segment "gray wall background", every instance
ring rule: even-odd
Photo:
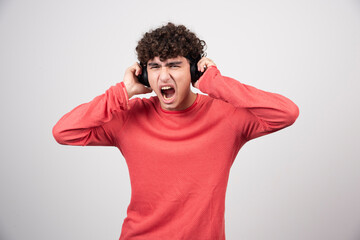
[[[214,60],[223,74],[264,90],[281,93],[294,101],[300,108],[300,116],[294,125],[277,133],[253,140],[245,145],[235,161],[231,171],[226,199],[226,235],[228,240],[360,240],[360,168],[359,147],[360,99],[359,95],[360,65],[360,2],[355,0],[251,1],[183,1],[47,0],[0,0],[0,105],[1,109],[0,214],[0,240],[41,240],[118,239],[130,197],[130,186],[127,166],[118,149],[109,147],[85,147],[63,146],[56,143],[51,134],[52,127],[60,117],[81,103],[87,102],[122,80],[125,69],[136,61],[135,46],[142,34],[169,21],[186,25],[208,43],[208,57]]]

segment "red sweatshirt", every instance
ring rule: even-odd
[[[127,210],[127,216],[123,222],[120,240],[225,240],[225,196],[230,168],[240,148],[249,140],[287,127],[295,121],[299,113],[298,107],[290,100],[280,95],[263,91],[241,83],[231,78],[222,76],[217,68],[213,66],[208,69],[199,81],[199,89],[208,95],[198,94],[196,100],[191,107],[181,111],[167,111],[162,109],[157,96],[146,99],[134,98],[129,101],[123,84],[119,83],[111,87],[103,94],[94,98],[91,102],[80,105],[62,117],[53,128],[53,135],[58,143],[71,145],[102,145],[118,147],[126,160],[131,182],[131,201]]]

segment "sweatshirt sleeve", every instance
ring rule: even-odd
[[[115,146],[116,144],[114,136],[115,128],[121,127],[126,117],[126,113],[129,108],[128,96],[123,81],[115,85],[110,87],[105,93],[96,97],[91,101],[78,106],[63,116],[55,125],[52,130],[53,135],[56,141],[60,144],[66,145],[91,146]]]
[[[299,108],[289,99],[279,94],[267,92],[245,84],[243,84],[236,80],[228,77],[222,76],[216,66],[211,66],[199,80],[199,88],[202,92],[206,93],[211,97],[227,102],[234,106],[234,118],[229,118],[235,128],[242,136],[247,141],[282,129],[293,124],[299,115]]]

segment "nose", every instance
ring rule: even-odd
[[[165,66],[166,67],[161,67],[159,78],[159,80],[164,81],[166,81],[170,79],[170,76],[168,68]]]

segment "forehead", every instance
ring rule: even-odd
[[[160,57],[155,57],[152,59],[147,62],[149,63],[155,63],[162,64],[162,63],[166,64],[172,62],[185,62],[188,60],[185,57],[179,56],[174,58],[169,58],[163,61],[160,60]]]

